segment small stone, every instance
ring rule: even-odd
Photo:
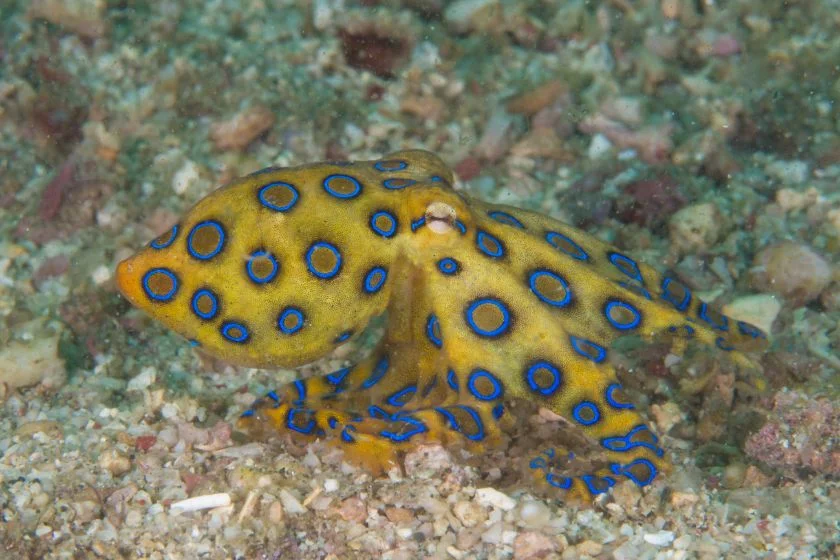
[[[336,491],[339,487],[339,482],[335,479],[331,478],[324,480],[324,490],[328,493]]]
[[[66,372],[64,360],[58,354],[59,335],[53,336],[40,336],[27,343],[12,341],[4,346],[0,345],[0,385],[6,384],[11,388],[24,387],[40,383],[44,386],[50,388],[57,388],[64,384],[66,377]]]
[[[771,162],[764,170],[772,177],[786,184],[801,184],[807,181],[809,173],[809,167],[807,162],[799,160],[792,160],[788,161],[782,160]]]
[[[669,221],[670,239],[674,249],[683,254],[698,252],[705,252],[716,243],[724,232],[722,215],[714,203],[702,203],[688,206],[676,212]]]
[[[590,540],[586,540],[579,543],[575,546],[576,550],[579,555],[585,555],[594,557],[600,555],[603,550],[603,544]]]
[[[243,150],[255,140],[274,126],[276,119],[275,114],[266,106],[254,106],[243,110],[226,121],[216,123],[211,126],[210,138],[218,150]]]
[[[823,290],[827,288],[832,278],[831,268],[824,258],[805,245],[787,241],[766,248],[756,255],[751,272],[751,284],[754,289],[776,293],[780,295],[793,305],[800,306],[818,298]]]
[[[541,533],[535,532],[524,532],[516,536],[513,543],[514,555],[514,559],[519,560],[525,560],[537,558],[543,558],[556,551],[557,548],[553,540]]]
[[[129,458],[115,450],[108,450],[101,455],[98,462],[99,466],[112,474],[112,476],[117,477],[123,475],[131,469],[131,462]]]
[[[428,478],[442,471],[452,467],[452,458],[448,451],[441,445],[437,443],[419,445],[407,453],[404,460],[404,467],[407,475],[413,478]]]
[[[155,367],[147,366],[142,369],[139,374],[130,380],[127,385],[127,390],[134,391],[141,391],[146,389],[155,382],[157,373]]]
[[[766,333],[771,333],[773,323],[781,310],[781,305],[776,296],[768,294],[757,294],[739,298],[723,306],[723,312],[727,315],[735,319],[749,323],[758,327]]]
[[[172,188],[175,193],[180,196],[185,194],[193,185],[197,184],[200,178],[199,166],[194,162],[190,160],[186,160],[182,166],[174,173],[172,180]]]
[[[528,501],[523,504],[520,509],[520,524],[525,527],[531,529],[539,529],[545,526],[551,520],[551,510],[543,503],[539,501]]]
[[[736,489],[742,487],[745,477],[746,471],[746,467],[743,463],[735,462],[726,466],[724,470],[721,482],[723,487],[729,489]]]
[[[478,503],[486,507],[492,507],[508,511],[514,508],[516,504],[514,500],[505,494],[493,488],[489,487],[485,488],[476,489],[475,498]]]
[[[487,519],[487,515],[486,511],[482,506],[475,502],[467,501],[463,501],[456,503],[453,507],[453,512],[456,518],[466,527],[473,527]]]
[[[306,507],[302,505],[300,501],[286,489],[281,489],[279,493],[279,497],[284,509],[285,513],[292,515],[296,515],[304,513],[307,511]]]
[[[698,502],[700,498],[697,494],[690,492],[673,491],[670,501],[673,507],[680,510],[692,506]]]
[[[112,276],[112,268],[104,265],[100,265],[94,269],[94,270],[91,274],[91,278],[97,286],[102,286],[110,280]]]
[[[665,530],[654,533],[647,533],[643,535],[643,539],[648,543],[660,547],[665,547],[670,545],[674,541],[675,537],[674,533],[671,531],[663,531]]]

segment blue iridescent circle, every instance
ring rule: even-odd
[[[461,434],[468,439],[475,441],[480,441],[485,438],[485,433],[483,423],[477,411],[470,407],[462,405],[456,405],[451,407],[435,407],[434,409],[448,422],[450,429]],[[474,423],[475,431],[471,434],[466,433],[463,426],[459,425],[454,415],[448,408],[463,410],[469,415]]]
[[[334,174],[324,178],[323,185],[324,189],[331,195],[340,199],[351,199],[356,197],[362,192],[362,185],[357,179],[351,176],[343,174]],[[353,191],[345,193],[335,189],[331,186],[331,182],[335,180],[345,180],[350,182],[353,186]]]
[[[428,431],[428,429],[422,421],[410,415],[401,414],[391,420],[394,422],[402,422],[404,426],[400,426],[397,430],[382,430],[379,435],[397,442],[402,442],[408,440],[414,436]],[[406,425],[411,426],[411,429],[406,429]]]
[[[471,394],[477,399],[485,401],[491,401],[500,398],[503,392],[503,387],[501,382],[492,374],[486,370],[476,369],[470,375],[467,383],[467,387]],[[481,380],[486,380],[490,382],[492,386],[491,392],[481,393],[477,388],[477,383]]]
[[[143,275],[143,290],[150,299],[161,302],[170,301],[178,291],[178,278],[172,271],[167,268],[153,268]],[[162,274],[168,278],[172,283],[172,287],[164,294],[157,294],[153,292],[149,283],[150,279],[156,274]]]
[[[244,324],[232,321],[226,321],[221,325],[220,330],[223,337],[230,342],[242,344],[248,341],[250,337],[250,334],[247,328]]]
[[[689,289],[682,284],[669,277],[663,277],[661,286],[662,292],[661,297],[673,305],[677,310],[684,311],[688,308],[691,300],[691,293]],[[678,287],[683,291],[681,299],[677,294],[672,292],[672,283],[674,287]]]
[[[641,312],[635,307],[629,303],[617,300],[609,300],[606,304],[604,310],[605,316],[613,327],[620,330],[629,330],[638,327],[641,322]],[[612,315],[622,310],[625,310],[631,313],[632,317],[629,321],[621,322]]]
[[[521,229],[525,229],[525,226],[516,218],[510,214],[506,212],[498,210],[488,212],[488,216],[492,219],[498,222],[503,224],[512,226]]]
[[[532,292],[542,301],[555,307],[561,308],[567,306],[572,300],[572,292],[566,280],[557,274],[548,270],[542,269],[534,272],[529,276],[529,286]],[[541,277],[548,277],[556,281],[562,285],[565,290],[562,298],[553,298],[549,295],[542,293],[539,289],[537,283]]]
[[[384,172],[390,172],[399,171],[407,168],[408,166],[407,162],[400,160],[384,160],[374,163],[374,167],[377,171]]]
[[[296,204],[299,199],[299,192],[293,185],[283,182],[272,182],[261,187],[258,191],[258,198],[261,204],[267,208],[279,212],[285,212],[291,209]],[[281,205],[276,204],[267,199],[266,195],[266,191],[275,188],[282,188],[288,191],[291,195],[291,200],[285,204]]]
[[[559,476],[554,473],[548,472],[550,473],[546,473],[545,479],[548,484],[554,487],[561,489],[568,490],[571,486],[573,481],[572,478]]]
[[[386,188],[392,190],[399,190],[408,187],[412,186],[417,183],[414,179],[401,178],[390,178],[383,180],[382,184]]]
[[[204,320],[211,320],[218,314],[218,298],[213,292],[205,288],[203,288],[196,291],[193,295],[191,302],[191,308],[194,314]],[[211,301],[212,307],[209,311],[202,312],[198,305],[200,297],[206,297]]]
[[[371,229],[378,235],[385,238],[389,238],[393,237],[397,229],[397,219],[393,214],[387,211],[381,210],[373,213],[371,216],[369,222]],[[380,220],[384,217],[388,222],[388,227],[382,227],[376,223]]]
[[[334,340],[335,343],[341,343],[347,340],[352,336],[353,332],[352,330],[342,332],[339,336],[337,336]]]
[[[460,269],[458,262],[454,258],[446,257],[439,260],[437,264],[438,268],[440,272],[446,275],[454,275],[458,273]]]
[[[591,360],[596,363],[602,363],[608,354],[605,348],[591,341],[571,335],[570,337],[570,341],[574,350],[580,355]]]
[[[218,222],[211,220],[206,220],[195,225],[191,230],[187,239],[187,248],[190,255],[194,258],[201,260],[207,260],[216,256],[222,249],[224,245],[226,236],[224,229]],[[205,228],[211,228],[217,231],[218,238],[217,245],[210,251],[203,253],[196,250],[193,246],[193,239],[196,233]]]
[[[427,337],[434,346],[438,348],[442,348],[441,328],[438,319],[435,314],[430,314],[427,319],[426,328],[426,333]]]
[[[584,426],[590,426],[596,424],[601,419],[601,415],[600,411],[596,405],[589,401],[582,401],[573,408],[572,413],[575,421]],[[588,411],[592,414],[590,419],[584,418],[582,415],[584,411]]]
[[[162,302],[168,302],[174,297],[178,290],[179,286],[179,281],[177,276],[171,271],[165,268],[152,268],[143,276],[142,283],[144,291],[149,298],[155,301]],[[170,279],[172,286],[165,294],[157,294],[151,290],[149,283],[152,276],[157,274],[162,274]]]
[[[578,477],[585,483],[591,494],[596,495],[606,493],[611,487],[615,485],[615,479],[608,476],[604,477],[600,477],[593,475],[583,475]],[[597,486],[598,483],[602,483],[606,486]]]
[[[276,276],[279,269],[279,265],[275,257],[267,251],[260,249],[252,253],[247,261],[245,266],[247,275],[251,281],[257,284],[264,284],[272,281]],[[266,258],[271,264],[271,269],[266,276],[260,277],[256,275],[253,269],[253,262],[259,258]]]
[[[541,360],[533,363],[526,368],[525,373],[525,378],[528,385],[531,390],[544,396],[552,396],[560,387],[562,383],[562,375],[558,367],[547,361]],[[541,371],[547,371],[551,376],[551,382],[547,385],[539,385],[537,378],[537,374]]]
[[[373,294],[379,291],[385,283],[388,274],[386,268],[379,266],[374,266],[365,276],[363,286],[364,291],[369,294]]]
[[[320,241],[312,244],[308,250],[305,257],[308,270],[314,275],[323,279],[330,279],[336,276],[340,270],[342,262],[342,257],[340,251],[333,245],[326,242]],[[321,247],[328,250],[335,256],[335,264],[331,270],[324,272],[318,271],[314,266],[312,259],[314,252]]]
[[[458,379],[454,370],[448,369],[447,376],[446,380],[448,385],[453,391],[458,392],[459,388]]]
[[[179,229],[179,225],[175,224],[169,231],[169,235],[166,239],[160,240],[164,236],[160,236],[151,242],[150,243],[150,247],[160,250],[165,248],[169,246],[173,243],[177,236]]]
[[[474,333],[480,336],[490,338],[494,338],[506,333],[510,326],[511,321],[510,317],[510,313],[506,305],[497,299],[487,297],[477,299],[470,303],[465,312],[465,320]],[[502,322],[498,327],[489,330],[483,329],[476,324],[473,315],[481,305],[491,305],[497,309],[502,315]]]
[[[707,303],[702,302],[698,310],[698,317],[703,320],[716,330],[725,331],[729,331],[728,319],[726,316],[710,308]]]
[[[605,399],[608,404],[613,408],[618,409],[633,409],[636,407],[631,403],[626,403],[616,400],[615,397],[614,392],[621,389],[620,383],[612,383],[606,388],[605,393]]]
[[[621,476],[625,476],[639,486],[643,487],[652,483],[658,472],[658,470],[651,460],[643,458],[638,458],[625,465],[616,464],[612,464],[610,468],[614,474]],[[633,473],[633,468],[639,465],[647,469],[648,473],[646,477],[640,478]]]
[[[610,261],[621,273],[638,282],[644,282],[638,265],[634,260],[627,256],[617,252],[610,252],[608,257]]]
[[[385,375],[389,368],[389,360],[387,356],[384,356],[378,361],[370,375],[362,384],[362,388],[366,389],[375,386]]]
[[[482,253],[492,258],[500,258],[504,256],[505,251],[502,242],[494,236],[484,231],[479,230],[477,234],[476,241],[477,246]]]
[[[277,327],[283,334],[290,335],[297,333],[303,328],[305,321],[304,313],[298,307],[288,306],[282,310],[277,319]],[[288,323],[290,319],[295,321],[290,326]]]
[[[545,236],[546,240],[551,246],[572,257],[578,260],[586,261],[590,258],[587,252],[577,243],[567,236],[554,231],[548,231]]]
[[[412,397],[416,393],[417,389],[416,385],[409,385],[397,391],[387,398],[386,403],[391,406],[399,408],[405,405]]]

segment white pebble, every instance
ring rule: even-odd
[[[675,537],[674,533],[670,531],[660,531],[656,533],[648,533],[644,534],[643,538],[646,542],[655,546],[663,547],[668,546],[674,541]]]
[[[186,160],[180,169],[177,170],[173,176],[172,183],[172,187],[176,194],[182,195],[200,179],[199,168],[197,164],[190,160]]]
[[[550,520],[551,516],[551,511],[546,505],[538,501],[529,501],[522,505],[520,512],[520,516],[521,524],[525,527],[533,529],[539,529],[546,525]]]
[[[339,484],[337,480],[332,478],[324,480],[324,490],[329,493],[338,490]]]
[[[609,153],[612,148],[612,144],[606,136],[600,133],[599,133],[592,136],[587,152],[588,158],[592,160],[599,159]]]
[[[129,381],[127,386],[127,390],[136,391],[141,391],[146,389],[154,383],[156,379],[156,368],[148,366],[143,368],[140,373]]]
[[[111,268],[104,265],[100,265],[93,271],[91,275],[93,282],[97,285],[103,285],[111,279],[112,275]]]
[[[188,512],[227,506],[231,505],[231,498],[229,494],[225,493],[219,493],[190,498],[173,503],[170,508],[173,513]]]
[[[306,512],[307,510],[296,497],[283,488],[279,493],[279,497],[285,512],[291,515],[301,514]]]
[[[476,489],[475,498],[478,503],[485,506],[498,508],[503,510],[508,511],[514,508],[516,504],[514,500],[505,494],[493,488],[489,487],[485,488]]]

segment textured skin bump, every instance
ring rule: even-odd
[[[411,446],[426,438],[462,443],[479,452],[495,442],[506,419],[505,402],[512,398],[531,399],[563,416],[600,443],[611,463],[593,473],[567,475],[554,448],[536,452],[527,461],[534,474],[548,486],[588,496],[606,491],[622,478],[646,487],[666,465],[659,442],[623,394],[609,359],[610,345],[618,336],[635,335],[648,339],[661,334],[680,342],[691,337],[743,359],[739,351],[761,349],[767,336],[754,326],[728,318],[695,297],[684,285],[583,232],[543,215],[475,200],[452,189],[453,174],[436,155],[422,151],[402,151],[374,161],[315,164],[256,172],[213,192],[183,216],[179,224],[117,267],[118,288],[132,303],[214,355],[232,363],[259,367],[296,366],[316,360],[364,329],[370,318],[388,311],[387,331],[378,348],[362,363],[274,390],[243,414],[242,424],[253,432],[284,430],[302,438],[325,436],[345,450],[348,457],[378,472],[391,466]]]

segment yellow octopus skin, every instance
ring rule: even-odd
[[[464,445],[479,452],[498,441],[509,399],[528,399],[568,419],[601,445],[610,464],[589,474],[571,475],[557,468],[562,462],[552,448],[526,458],[529,467],[543,483],[581,495],[603,494],[621,478],[646,487],[667,464],[658,440],[623,393],[608,356],[611,342],[628,333],[649,339],[661,332],[677,341],[693,338],[743,358],[738,352],[763,349],[767,336],[754,326],[728,318],[695,297],[686,286],[585,233],[553,219],[521,209],[485,203],[452,189],[453,173],[434,153],[413,150],[394,153],[376,161],[319,163],[290,168],[269,168],[231,182],[197,203],[177,225],[118,266],[117,285],[128,301],[226,362],[257,367],[298,366],[320,358],[363,330],[372,317],[388,312],[386,333],[376,350],[360,363],[320,377],[298,380],[256,401],[242,416],[241,424],[255,434],[277,430],[302,438],[323,437],[343,448],[349,458],[377,472],[391,467],[405,451],[427,439]]]

